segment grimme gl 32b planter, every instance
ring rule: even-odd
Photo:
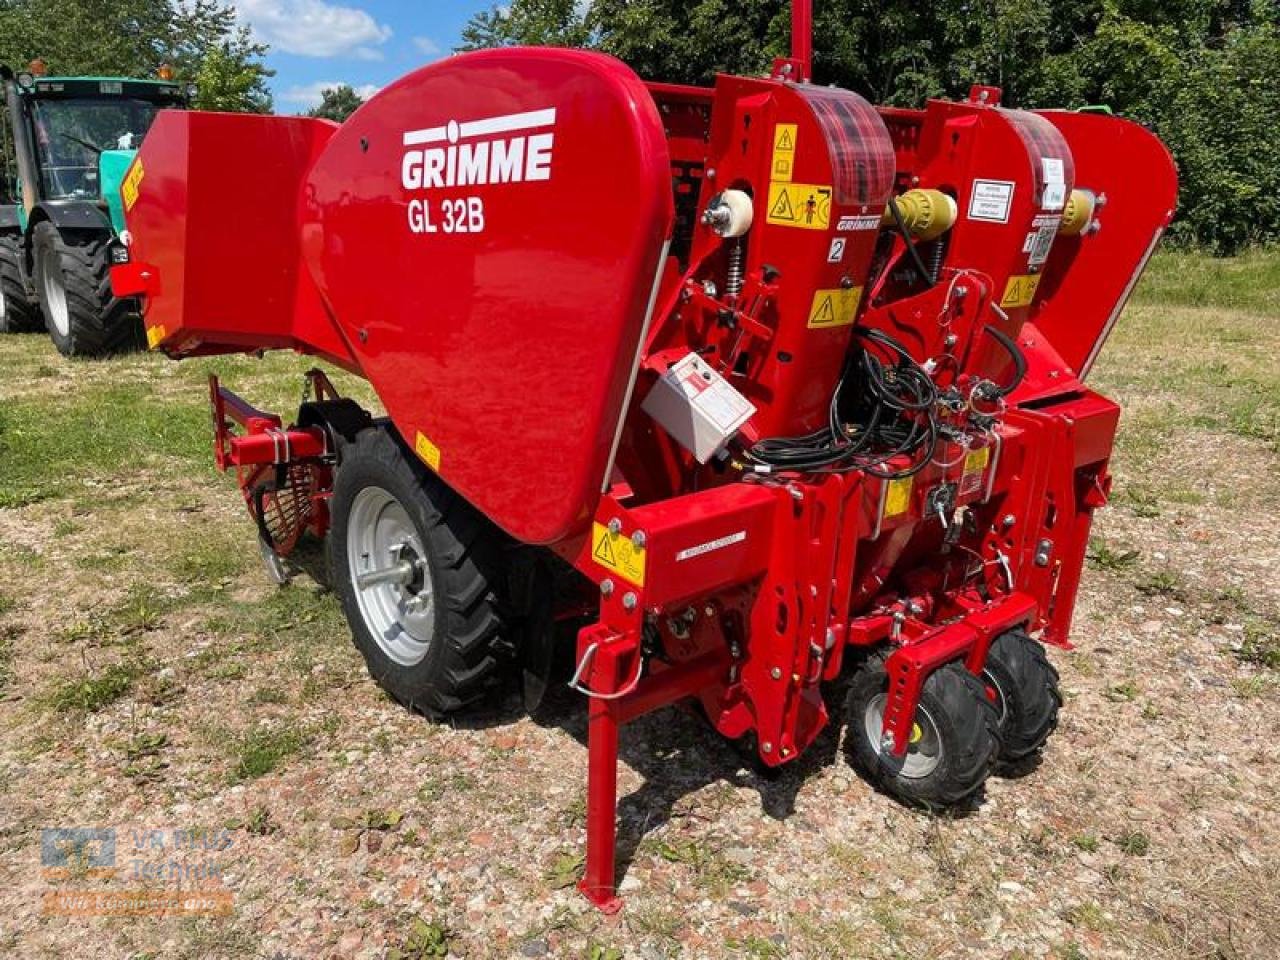
[[[114,268],[117,294],[144,297],[149,344],[173,358],[291,347],[368,378],[388,414],[375,419],[317,374],[291,427],[212,383],[218,465],[235,468],[274,570],[305,530],[327,537],[335,586],[370,673],[401,703],[437,716],[479,700],[508,670],[523,669],[536,693],[566,627],[577,628],[572,685],[589,698],[588,852],[582,891],[602,908],[615,909],[615,777],[619,725],[666,704],[690,699],[726,738],[748,738],[767,767],[794,761],[830,720],[821,686],[850,666],[846,752],[881,789],[926,805],[951,804],[978,790],[994,764],[1037,751],[1055,726],[1060,697],[1043,645],[1066,645],[1092,512],[1106,502],[1117,406],[1084,385],[1091,366],[1173,212],[1177,180],[1166,148],[1141,126],[1105,114],[1004,109],[998,88],[976,87],[965,102],[930,101],[922,110],[875,108],[853,92],[809,83],[808,3],[793,9],[796,49],[764,78],[720,76],[712,89],[643,82],[622,63],[593,51],[506,48],[447,58],[386,86],[340,127],[322,120],[169,111],[159,114],[128,178],[129,261]]]

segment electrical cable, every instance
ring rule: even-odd
[[[994,326],[989,324],[984,326],[984,330],[1003,347],[1010,357],[1014,365],[1014,374],[1012,379],[1007,385],[995,387],[991,392],[994,398],[1002,398],[1013,392],[1022,382],[1027,372],[1027,364],[1024,355],[1013,339]]]
[[[931,287],[935,284],[936,280],[926,266],[920,254],[911,238],[910,233],[900,209],[896,203],[895,198],[890,197],[887,202],[893,218],[907,250],[920,277],[925,283],[927,287]]]

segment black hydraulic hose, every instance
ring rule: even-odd
[[[1025,377],[1027,370],[1026,360],[1021,350],[1017,345],[1014,340],[993,325],[984,325],[984,330],[1004,348],[1012,360],[1015,368],[1014,375],[1010,383],[1004,386],[999,386],[994,389],[993,393],[995,397],[1003,398],[1017,389]]]
[[[890,197],[888,201],[888,205],[900,234],[918,272],[922,280],[931,288],[936,282],[924,262],[911,237],[904,218],[894,198]]]

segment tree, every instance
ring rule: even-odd
[[[201,89],[195,103],[201,108],[263,112],[272,107],[265,80],[273,74],[262,62],[266,47],[253,41],[247,30],[237,25],[234,11],[215,0],[110,0],[0,0],[0,62],[24,65],[37,56],[44,59],[52,72],[68,75],[104,74],[142,77],[153,76],[160,63],[172,64],[180,81],[196,83]]]
[[[457,49],[463,51],[516,45],[565,46],[577,47],[587,45],[590,36],[581,0],[520,0],[507,6],[496,6],[473,16],[463,28],[462,42]]]
[[[364,101],[350,85],[343,84],[333,88],[322,89],[322,100],[320,105],[306,112],[306,116],[327,119],[340,123],[344,122]]]

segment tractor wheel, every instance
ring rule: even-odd
[[[1058,685],[1059,674],[1046,658],[1043,646],[1020,629],[1009,631],[999,636],[991,646],[982,677],[988,696],[997,709],[1002,737],[1001,762],[1011,762],[1025,758],[1041,748],[1055,729],[1062,700]]]
[[[401,705],[435,718],[470,705],[495,686],[515,657],[505,634],[504,611],[498,596],[502,535],[460,497],[417,463],[387,428],[373,427],[362,430],[353,443],[345,446],[332,495],[329,559],[331,574],[355,642],[375,680]]]
[[[0,333],[12,333],[37,330],[42,326],[38,309],[28,297],[23,278],[24,274],[22,262],[23,254],[20,235],[14,234],[0,235]]]
[[[34,238],[35,283],[47,328],[59,352],[66,356],[99,357],[140,347],[142,328],[136,300],[115,298],[110,285],[107,239],[104,235],[70,232],[64,237],[51,222],[45,221],[35,227]]]
[[[873,784],[898,798],[930,807],[953,806],[979,789],[987,778],[1001,747],[997,711],[985,694],[982,683],[960,663],[949,663],[931,673],[925,681],[908,750],[902,759],[883,753],[881,744],[883,715],[888,698],[888,677],[883,656],[872,657],[851,680],[846,709],[847,729],[844,749],[852,765]]]

